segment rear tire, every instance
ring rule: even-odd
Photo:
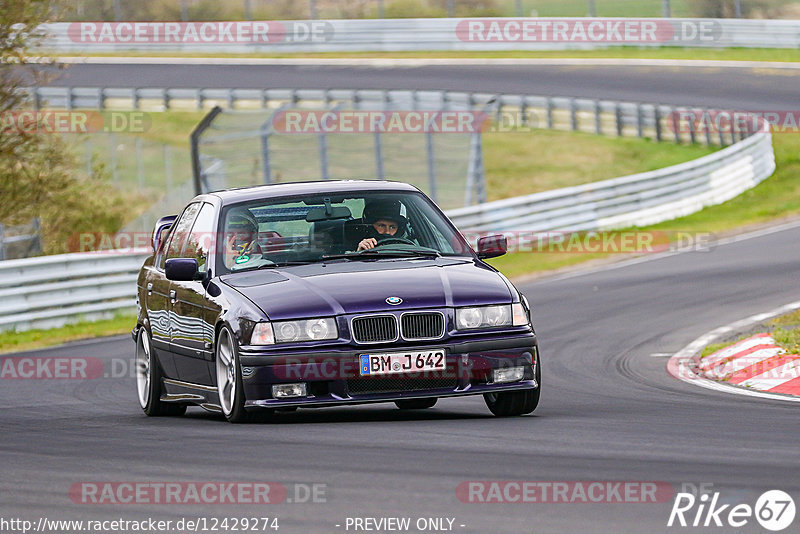
[[[421,399],[414,399],[402,400],[394,401],[397,407],[402,410],[417,410],[430,408],[434,406],[437,402],[439,398],[423,398]]]
[[[163,390],[162,375],[158,358],[153,349],[149,332],[146,327],[142,326],[137,336],[136,353],[136,378],[139,403],[145,414],[149,416],[176,416],[183,415],[186,411],[187,406],[183,404],[174,404],[161,401],[161,395]]]
[[[532,413],[537,407],[540,399],[541,387],[541,363],[539,359],[536,363],[535,379],[538,385],[535,389],[497,393],[489,393],[484,395],[484,399],[488,408],[495,416],[502,417],[518,416]]]

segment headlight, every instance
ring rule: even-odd
[[[331,318],[316,319],[278,322],[272,323],[276,343],[309,341],[335,339],[338,337],[338,333],[335,320]]]
[[[460,308],[456,309],[456,323],[457,329],[462,330],[472,329],[486,327],[499,327],[512,325],[512,305],[495,305],[482,307]]]

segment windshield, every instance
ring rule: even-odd
[[[393,257],[472,256],[472,251],[462,237],[423,194],[411,192],[350,192],[331,194],[318,194],[245,203],[226,207],[222,214],[221,227],[224,233],[223,253],[219,255],[218,272],[222,273],[333,260],[345,261],[349,260],[362,261]]]

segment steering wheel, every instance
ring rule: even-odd
[[[415,246],[416,244],[411,240],[400,237],[389,236],[383,239],[378,238],[377,246],[381,246],[391,244],[405,244]]]

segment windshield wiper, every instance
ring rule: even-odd
[[[440,252],[433,250],[385,250],[381,251],[372,249],[346,254],[335,254],[323,256],[322,260],[339,259],[351,259],[355,260],[366,259],[376,259],[384,257],[433,257],[431,258],[441,257]]]

